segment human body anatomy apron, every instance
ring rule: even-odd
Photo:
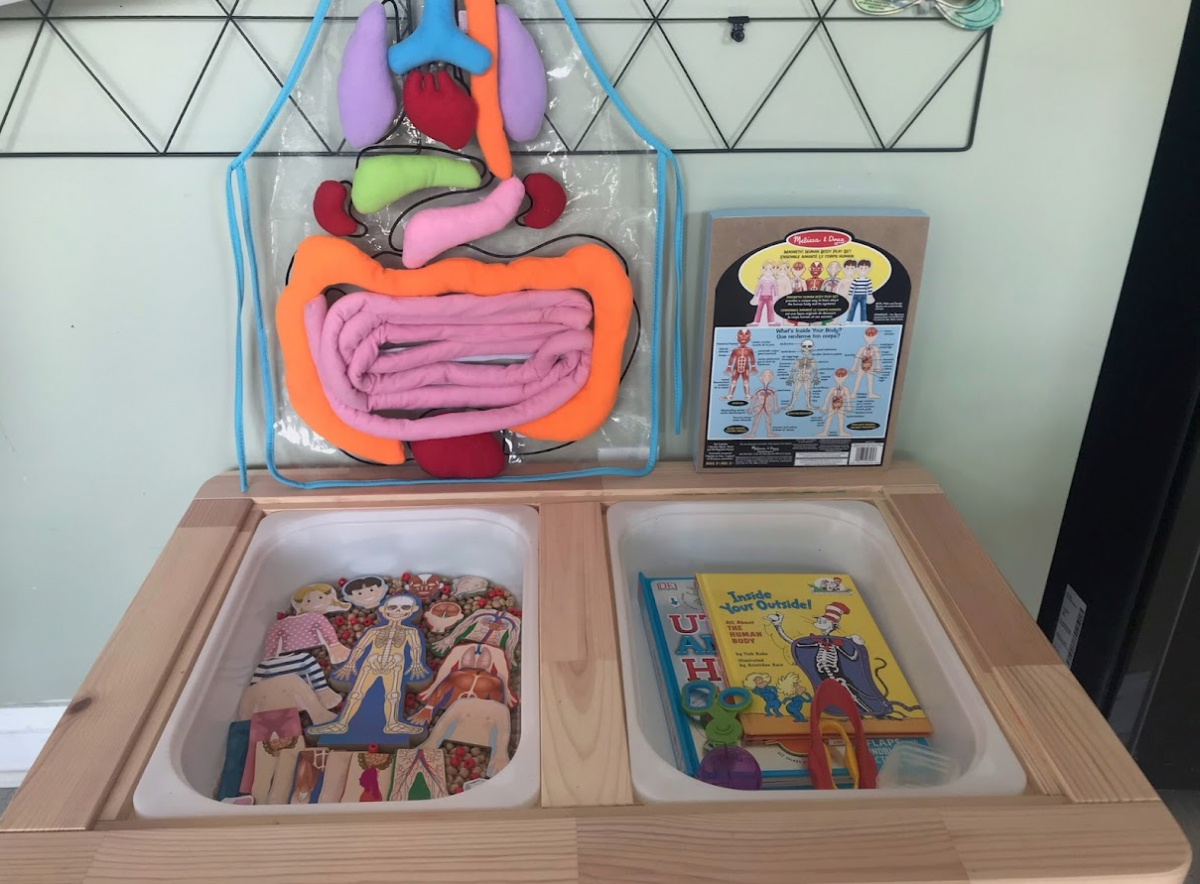
[[[565,0],[556,0],[562,21],[535,14],[538,0],[471,0],[453,29],[454,0],[426,0],[418,18],[399,6],[345,9],[347,0],[320,0],[292,69],[256,135],[229,167],[225,193],[237,284],[236,446],[244,488],[247,466],[244,392],[264,416],[265,466],[278,481],[299,488],[437,482],[406,461],[407,444],[476,432],[501,432],[508,462],[524,464],[519,475],[500,475],[490,481],[511,482],[603,475],[644,475],[655,466],[659,446],[661,360],[668,253],[680,278],[682,237],[682,181],[675,157],[633,116],[605,75]],[[350,459],[397,466],[390,479],[301,482],[286,476],[288,467],[342,465]],[[537,53],[549,73],[544,104],[521,103],[509,79],[537,68]],[[426,106],[430,101],[439,112],[457,101],[477,108],[444,126]],[[427,137],[433,122],[446,142],[462,140],[462,120],[475,127],[475,139],[457,148]],[[675,429],[680,430],[681,374],[675,309]],[[364,112],[347,104],[373,90],[383,97]],[[250,201],[251,177],[267,197],[264,212]],[[243,376],[243,349],[249,347],[258,383]],[[376,53],[385,51],[394,80],[381,79]],[[673,217],[666,217],[671,180],[675,185]],[[358,145],[379,134],[355,156],[344,137]],[[254,235],[268,253],[259,265]],[[248,290],[253,321],[242,315]]]

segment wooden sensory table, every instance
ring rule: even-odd
[[[258,882],[606,882],[905,882],[1114,880],[1182,882],[1190,863],[1190,847],[1172,817],[927,472],[912,463],[851,470],[764,470],[699,476],[689,464],[667,463],[645,479],[610,478],[524,485],[293,490],[255,472],[246,496],[229,473],[202,486],[0,822],[0,880],[7,882],[251,881]],[[540,509],[542,785],[540,807],[519,811],[365,815],[256,818],[253,822],[217,820],[138,821],[131,813],[132,794],[260,519],[277,510],[421,506],[525,502]],[[629,500],[797,497],[867,500],[879,508],[1029,776],[1026,794],[1013,797],[640,806],[631,785],[603,511],[607,504]],[[344,478],[348,470],[313,470],[303,478]],[[354,468],[353,477],[370,477],[373,468]]]

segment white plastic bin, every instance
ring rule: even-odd
[[[535,802],[540,790],[537,574],[538,516],[531,507],[417,508],[399,510],[280,513],[266,516],[259,524],[206,642],[134,794],[134,811],[143,818],[381,812],[408,813],[527,806]],[[509,764],[495,778],[460,794],[428,801],[349,804],[242,806],[220,803],[211,797],[223,762],[227,730],[260,655],[265,632],[294,589],[315,580],[375,573],[396,575],[404,573],[478,574],[508,588],[521,602],[523,620],[521,634],[520,739]]]
[[[610,507],[607,517],[616,599],[634,792],[642,802],[848,800],[915,796],[973,796],[1022,793],[1026,783],[1025,773],[957,654],[879,512],[869,503],[854,501],[765,501],[737,502],[623,503]],[[930,746],[956,760],[962,775],[947,784],[921,789],[735,791],[712,786],[687,776],[674,766],[668,724],[638,590],[639,571],[650,577],[678,577],[698,573],[848,573],[853,577],[934,727]]]

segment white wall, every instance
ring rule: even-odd
[[[995,41],[975,148],[964,154],[689,157],[684,162],[689,189],[690,298],[699,290],[700,214],[728,206],[909,206],[925,209],[933,220],[926,274],[900,423],[900,449],[930,467],[1028,607],[1038,604],[1150,167],[1187,7],[1187,0],[1157,0],[1153,14],[1125,0],[1060,0],[1044,3],[1010,1]],[[0,668],[0,704],[62,698],[74,691],[200,482],[231,465],[232,297],[221,188],[224,161],[175,159],[85,161],[0,159],[0,300],[6,312],[0,327]],[[688,443],[672,439],[668,452],[682,457]]]

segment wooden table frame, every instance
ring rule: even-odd
[[[1149,784],[926,471],[910,463],[887,468],[696,474],[689,464],[665,464],[645,479],[609,478],[512,486],[470,485],[304,491],[286,488],[255,472],[248,495],[239,494],[234,474],[220,475],[202,486],[0,823],[0,879],[6,882],[195,881],[315,882],[635,882],[918,882],[1129,879],[1180,883],[1190,864],[1189,844]],[[417,506],[458,503],[526,503],[540,509],[542,780],[540,807],[520,811],[327,817],[139,821],[131,815],[132,794],[262,516],[277,510]],[[1025,795],[995,798],[639,806],[632,792],[603,508],[624,500],[795,497],[864,499],[878,507],[1029,776]],[[337,478],[346,471],[321,469],[304,478]],[[354,829],[340,840],[328,830],[335,825]]]

